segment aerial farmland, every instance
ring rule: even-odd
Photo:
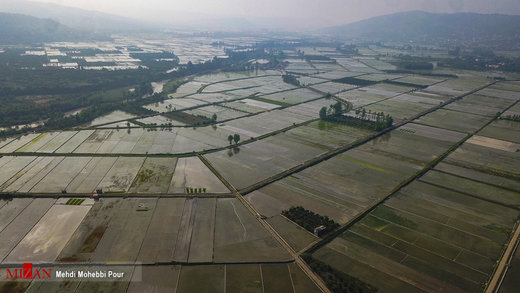
[[[520,208],[520,121],[509,118],[520,113],[520,83],[516,74],[489,74],[472,70],[437,68],[428,72],[400,70],[396,55],[404,52],[397,47],[358,44],[358,54],[350,54],[332,44],[285,46],[275,66],[259,66],[255,59],[246,70],[204,72],[156,82],[163,99],[140,104],[141,113],[116,109],[74,127],[22,133],[0,138],[0,268],[21,267],[24,262],[60,270],[115,270],[125,276],[115,280],[94,281],[84,276],[48,282],[39,280],[0,280],[0,292],[446,292],[485,292],[504,271],[501,265],[518,239]],[[103,65],[85,65],[85,69],[125,70],[142,64],[128,48],[140,48],[141,55],[167,51],[179,58],[179,67],[226,56],[224,49],[210,45],[216,40],[200,37],[162,40],[122,38],[113,43],[53,43],[43,48],[27,50],[26,55],[54,54],[56,58],[66,57],[68,51],[86,52],[94,46],[99,53],[74,59]],[[247,41],[229,38],[226,43],[250,47],[264,37]],[[434,56],[447,57],[447,52],[431,49]],[[57,67],[75,66],[59,61]]]

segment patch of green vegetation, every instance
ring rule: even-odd
[[[407,133],[411,133],[412,134],[416,133],[416,131],[409,129],[407,129],[399,128],[399,131]]]
[[[282,78],[285,83],[291,84],[296,86],[300,86],[300,82],[299,81],[294,75],[286,74],[281,76],[283,77]]]
[[[510,230],[508,227],[494,223],[491,223],[486,225],[483,227],[497,232],[502,233],[509,236]]]
[[[361,86],[368,86],[373,85],[379,83],[376,81],[367,80],[363,79],[359,79],[354,77],[345,77],[343,78],[334,80],[334,82],[356,85]]]
[[[200,115],[194,115],[187,113],[183,112],[179,112],[175,111],[177,112],[172,112],[164,113],[163,116],[188,125],[206,125],[216,122],[204,116]]]
[[[356,278],[346,274],[334,268],[327,264],[313,258],[308,254],[303,254],[302,257],[303,260],[308,263],[312,270],[316,272],[322,279],[330,290],[335,293],[353,292],[358,293],[368,293],[377,292],[378,289]]]
[[[69,199],[66,203],[66,205],[80,205],[86,200],[84,199],[73,198]]]
[[[197,194],[206,193],[206,188],[204,187],[195,188],[191,187],[186,187],[186,193],[191,194]]]
[[[375,210],[374,210],[373,214],[378,217],[382,218],[396,224],[407,227],[412,229],[416,229],[418,225],[414,222],[406,218],[402,217],[398,215],[390,208],[384,205],[382,205]]]
[[[410,70],[432,70],[434,66],[431,62],[423,61],[400,61],[398,62],[394,62],[394,64],[400,68]]]
[[[136,180],[138,183],[145,182],[150,182],[152,178],[156,177],[155,176],[155,172],[154,174],[153,170],[147,169],[140,171],[139,174],[137,176]]]
[[[379,232],[386,228],[389,224],[389,223],[378,218],[371,216],[367,216],[369,217],[366,217],[360,221],[361,224],[371,228]]]
[[[180,80],[172,80],[167,82],[163,87],[163,93],[167,94],[174,93],[177,89],[178,87],[187,82],[188,82],[188,79],[184,79]]]
[[[514,115],[507,115],[500,118],[501,119],[505,120],[514,121],[520,122],[520,115],[516,114]]]
[[[315,228],[321,226],[325,226],[325,233],[330,232],[339,227],[340,225],[331,219],[326,216],[322,216],[306,209],[300,206],[296,207],[292,207],[288,210],[282,211],[282,215],[286,217],[299,225],[313,234]]]
[[[280,106],[285,107],[291,106],[292,104],[287,103],[279,101],[272,100],[264,98],[258,97],[257,97],[252,98],[252,99],[263,102]]]

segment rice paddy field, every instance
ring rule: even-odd
[[[19,135],[0,140],[0,263],[1,267],[19,266],[27,262],[59,269],[101,270],[108,267],[125,273],[120,280],[95,281],[85,278],[47,281],[36,280],[0,281],[1,292],[321,292],[319,278],[328,283],[339,275],[351,282],[350,276],[383,292],[484,292],[511,240],[520,218],[520,124],[507,116],[520,114],[520,86],[518,82],[498,81],[478,72],[445,70],[433,71],[444,75],[399,73],[392,57],[398,51],[373,45],[359,49],[359,55],[350,57],[332,47],[303,47],[284,51],[283,68],[206,74],[190,77],[163,101],[143,106],[150,114],[140,116],[116,110],[77,128]],[[320,120],[319,111],[341,101],[352,103],[354,108],[391,115],[395,125],[379,132],[363,126]],[[340,229],[318,237],[282,211],[298,206],[340,224]],[[201,62],[220,49],[207,40],[199,48],[189,42],[159,44],[151,39],[144,43],[175,48],[182,62]],[[334,273],[324,276],[304,264],[310,257]],[[289,73],[299,80],[300,86],[283,82],[282,75]],[[251,44],[264,40],[247,37]],[[230,44],[243,41],[230,37]],[[239,141],[228,140],[238,134]],[[440,48],[435,54],[446,55]]]
[[[179,198],[104,198],[99,200],[64,198],[57,201],[53,199],[16,199],[1,206],[0,229],[2,248],[0,252],[0,261],[4,263],[20,263],[30,261],[37,263],[72,263],[80,265],[87,264],[120,263],[153,263],[175,261],[179,263],[261,263],[290,261],[290,257],[272,237],[238,200],[233,198]]]
[[[434,291],[440,288],[452,292],[474,292],[482,290],[489,277],[492,273],[519,215],[518,208],[520,197],[518,181],[499,175],[499,171],[508,172],[509,169],[497,167],[496,172],[490,172],[486,162],[491,154],[486,152],[504,152],[489,146],[476,146],[469,140],[432,170],[400,190],[331,242],[314,253],[314,257],[326,262],[342,271],[373,285],[387,290],[410,291]],[[514,165],[518,159],[513,152],[509,160]],[[467,154],[473,155],[470,160]],[[495,160],[501,160],[495,155]]]
[[[451,137],[451,143],[462,140],[467,133],[479,132],[468,139],[433,168],[407,185],[393,192],[389,198],[377,205],[332,241],[313,252],[313,257],[384,292],[478,292],[484,289],[515,228],[519,215],[520,186],[518,182],[518,145],[515,141],[515,129],[505,120],[493,120],[497,112],[507,111],[519,100],[512,95],[507,96],[487,89],[467,96],[417,120],[417,124],[407,124],[393,132],[427,135],[430,139]],[[265,212],[270,210],[273,217],[286,207],[281,204],[302,205],[301,195],[297,195],[299,202],[290,201],[294,196],[287,197],[288,191],[270,190],[270,186],[247,195],[249,201]],[[384,151],[385,157],[395,157],[396,151],[401,152],[400,161],[414,163],[435,159],[420,155],[423,150],[430,154],[436,153],[422,147],[397,140],[395,149],[391,147],[394,134],[385,148],[371,147],[372,151]],[[313,201],[305,207],[321,214],[331,215],[331,211],[321,209]],[[271,185],[286,185],[295,186],[294,182],[299,173]],[[348,183],[348,193],[353,192],[352,183]],[[306,195],[314,197],[318,192],[314,190]],[[375,191],[365,189],[368,195]],[[328,188],[329,184],[320,189]]]
[[[228,193],[229,191],[217,178],[197,157],[185,158],[135,157],[45,157],[25,156],[21,157],[4,157],[0,158],[4,172],[0,178],[0,187],[4,193],[20,194],[34,193],[38,194],[67,193],[88,194],[100,189],[108,193],[156,194],[185,193],[187,188],[200,189],[207,193]]]

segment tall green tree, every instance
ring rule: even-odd
[[[319,112],[319,115],[320,119],[324,120],[325,119],[327,118],[327,109],[326,107],[322,107]]]
[[[236,143],[237,145],[240,140],[240,135],[238,134],[234,134],[233,139],[235,141],[235,145]]]

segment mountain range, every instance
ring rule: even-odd
[[[420,11],[409,11],[376,17],[349,24],[322,29],[321,32],[353,38],[359,38],[375,40],[396,40],[403,41],[429,39],[450,39],[465,40],[498,39],[502,38],[517,39],[520,37],[520,16],[516,15],[485,14],[467,13],[439,14]]]
[[[21,0],[1,0],[0,5],[0,24],[0,44],[31,43],[49,41],[64,41],[106,39],[109,34],[147,33],[165,31],[173,32],[196,28],[200,30],[238,32],[251,31],[255,32],[270,31],[277,27],[283,26],[283,20],[274,19],[212,18],[193,15],[190,23],[183,24],[147,23],[130,18],[54,4]],[[309,31],[314,33],[338,36],[346,39],[353,38],[372,40],[391,40],[400,41],[423,40],[450,40],[479,42],[484,40],[508,40],[515,43],[520,39],[520,16],[514,15],[464,13],[440,14],[417,11],[410,11],[375,17],[348,24]]]
[[[0,13],[0,44],[5,45],[32,44],[45,42],[68,41],[104,40],[110,39],[108,35],[104,34],[94,33],[68,27],[50,19],[43,19],[25,15],[5,13]]]

